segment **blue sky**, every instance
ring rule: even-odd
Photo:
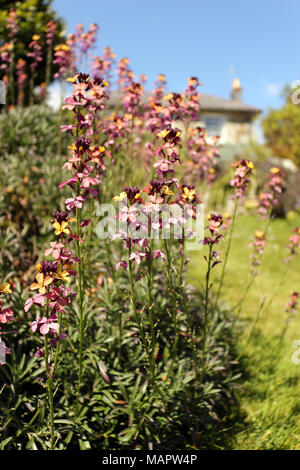
[[[54,0],[53,6],[60,16],[65,19],[68,33],[73,31],[77,23],[82,23],[87,29],[91,23],[97,22],[101,29],[97,47],[94,54],[100,54],[104,46],[109,45],[120,58],[126,56],[130,58],[132,68],[136,75],[144,73],[148,76],[148,87],[155,79],[158,72],[166,75],[170,91],[180,91],[184,89],[188,76],[197,76],[203,84],[200,91],[228,97],[234,67],[235,73],[241,80],[244,91],[244,102],[264,109],[281,106],[279,94],[284,85],[300,78],[299,61],[300,30],[299,26],[300,8],[300,0],[105,0]]]

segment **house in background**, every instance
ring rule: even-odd
[[[239,79],[235,78],[232,83],[232,86],[230,99],[226,99],[209,94],[202,93],[200,99],[201,111],[199,125],[205,127],[208,136],[220,135],[220,143],[225,144],[246,144],[255,139],[255,131],[253,122],[254,118],[260,114],[261,110],[246,104],[242,100],[242,87]]]

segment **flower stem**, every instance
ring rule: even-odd
[[[197,384],[199,377],[198,370],[197,354],[196,339],[195,334],[190,313],[188,309],[182,282],[182,276],[184,257],[185,238],[184,227],[182,227],[182,245],[183,253],[181,254],[179,270],[178,277],[178,288],[187,324],[189,332],[192,352],[195,380]]]
[[[206,358],[207,340],[207,336],[209,320],[209,296],[210,282],[211,262],[212,250],[212,246],[210,243],[209,248],[208,264],[206,276],[205,295],[204,313],[203,332],[203,340],[202,357],[202,361],[201,382],[203,383],[204,377],[205,379],[206,369]]]
[[[159,387],[157,386],[155,374],[155,369],[153,369],[153,356],[154,352],[152,350],[152,355],[151,355],[143,327],[138,314],[137,307],[134,284],[133,275],[133,262],[130,258],[131,252],[131,244],[132,242],[130,238],[128,242],[129,243],[128,248],[128,268],[130,285],[131,297],[131,301],[133,309],[136,324],[137,324],[140,335],[141,341],[145,351],[148,362],[149,363],[153,389],[157,391],[161,398],[166,411],[166,403],[165,398]],[[152,347],[153,349],[153,342]],[[149,296],[148,299],[149,302]]]
[[[235,199],[234,209],[233,212],[232,223],[230,229],[229,237],[228,242],[225,253],[224,260],[222,267],[221,275],[218,289],[215,302],[214,305],[213,309],[214,311],[216,307],[220,298],[221,293],[226,272],[226,269],[229,255],[231,247],[233,234],[235,226],[237,212],[238,204],[238,199]]]
[[[45,363],[47,379],[48,392],[48,396],[50,412],[50,432],[51,436],[50,445],[50,450],[54,450],[54,416],[53,395],[53,382],[51,374],[50,375],[49,361],[48,340],[47,335],[44,335],[44,339],[45,359]]]
[[[83,365],[83,347],[84,325],[84,301],[83,278],[83,257],[80,242],[81,241],[77,240],[76,245],[77,256],[80,261],[78,267],[78,288],[79,316],[79,363],[78,382],[77,393],[79,398],[80,392],[82,379]],[[81,233],[80,227],[81,217],[81,211],[77,206],[76,211],[76,231],[79,238]]]
[[[174,341],[172,347],[172,356],[166,379],[168,379],[174,364],[175,358],[177,354],[178,336],[178,324],[176,308],[176,295],[174,283],[172,273],[172,268],[171,257],[169,248],[168,243],[166,239],[164,239],[164,245],[166,254],[167,266],[166,271],[169,287],[171,297],[172,307],[172,316],[174,331]]]

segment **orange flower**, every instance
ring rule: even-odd
[[[30,290],[34,290],[39,289],[39,293],[43,295],[46,293],[46,286],[50,284],[53,280],[53,278],[49,276],[44,277],[44,274],[42,273],[38,273],[36,277],[36,283],[31,284],[30,289]]]

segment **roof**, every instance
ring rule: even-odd
[[[253,107],[244,103],[240,101],[227,99],[216,96],[211,94],[201,93],[200,100],[201,110],[203,111],[207,110],[216,111],[231,111],[236,112],[234,111],[253,113],[253,114],[262,112],[259,108]]]

